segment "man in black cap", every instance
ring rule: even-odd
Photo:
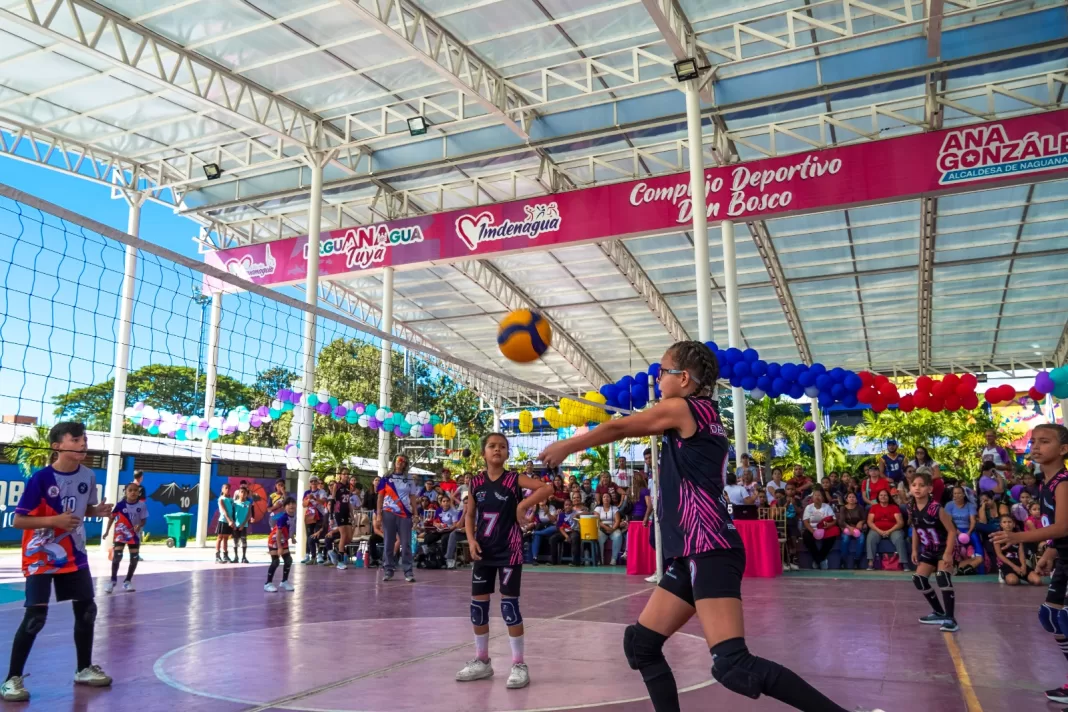
[[[898,452],[898,442],[892,438],[886,441],[887,452],[881,456],[878,462],[879,468],[883,475],[890,479],[895,487],[904,480],[904,470],[905,460],[904,456]]]

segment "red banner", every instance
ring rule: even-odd
[[[1068,109],[1018,118],[707,169],[705,187],[709,221],[738,220],[806,213],[1061,177],[1068,171]],[[320,275],[327,279],[388,266],[412,268],[518,250],[546,249],[563,245],[687,229],[691,221],[689,172],[583,189],[512,202],[477,207],[322,233],[320,249]],[[222,250],[207,255],[208,263],[264,286],[303,282],[306,272],[306,236]]]

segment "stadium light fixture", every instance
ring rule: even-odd
[[[203,168],[204,173],[208,181],[219,179],[223,172],[220,166],[215,163],[208,163]]]
[[[674,69],[677,80],[681,83],[697,78],[700,73],[700,69],[695,58],[685,58],[674,63]]]
[[[408,128],[411,136],[419,136],[427,134],[429,124],[425,117],[421,116],[416,116],[407,119]]]

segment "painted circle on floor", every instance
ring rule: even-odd
[[[508,690],[505,685],[512,655],[504,627],[491,624],[490,654],[496,673],[492,679],[466,683],[455,682],[455,673],[474,655],[470,620],[452,617],[355,620],[313,623],[234,633],[198,641],[165,653],[154,665],[156,677],[170,686],[191,694],[248,705],[312,712],[401,712],[432,709],[436,712],[534,712],[590,708],[648,699],[641,675],[629,669],[622,652],[622,637],[626,624],[556,619],[526,619],[525,660],[530,669],[531,685],[523,690]],[[713,684],[707,647],[702,637],[679,633],[666,643],[665,653],[670,661],[681,693]],[[205,674],[204,661],[230,659],[239,650],[244,666],[257,674],[237,677]]]

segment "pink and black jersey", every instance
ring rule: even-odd
[[[16,508],[16,513],[32,517],[50,517],[68,510],[83,520],[88,508],[98,504],[95,475],[89,468],[82,466],[72,472],[60,472],[49,466],[34,473],[28,481]],[[69,573],[88,567],[84,525],[79,525],[74,531],[49,528],[23,531],[22,543],[22,566],[24,575]]]
[[[132,504],[124,499],[117,504],[113,510],[114,530],[114,541],[117,543],[132,544],[136,545],[140,543],[138,529],[147,519],[147,504],[142,499]]]
[[[522,535],[517,519],[517,508],[523,497],[516,472],[505,472],[494,481],[483,471],[470,480],[469,486],[476,503],[475,517],[476,539],[481,549],[482,563],[488,566],[517,566],[523,563]]]
[[[947,544],[948,533],[940,515],[942,507],[932,496],[923,509],[919,509],[914,500],[909,503],[910,522],[920,541],[920,547],[921,551],[939,552],[944,550]]]
[[[660,494],[658,500],[658,511],[665,558],[688,557],[715,550],[742,548],[743,544],[727,510],[723,495],[729,448],[726,432],[710,399],[701,397],[686,397],[686,401],[697,427],[693,436],[683,439],[675,429],[666,431],[663,437],[660,464]]]
[[[1039,499],[1040,503],[1043,527],[1053,524],[1056,520],[1055,492],[1057,487],[1068,480],[1068,470],[1062,467],[1056,474],[1044,481],[1040,486],[1040,494]],[[1053,545],[1057,552],[1059,559],[1068,560],[1068,536],[1053,540]]]

